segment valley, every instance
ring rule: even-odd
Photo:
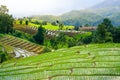
[[[1,0],[2,4],[4,2],[2,6],[0,2],[0,4],[0,80],[120,80],[120,14],[120,0],[109,0],[111,1],[105,0],[97,1],[93,0],[87,1],[83,0],[68,0],[70,1],[65,0],[61,1],[55,0],[45,1],[47,0],[36,1],[24,0],[26,1],[18,0],[17,2],[13,0],[12,5],[10,3],[12,2],[7,0],[3,1]],[[52,14],[47,15],[46,14],[42,15],[44,12],[48,13],[52,12],[53,13],[59,13],[62,11],[66,13],[59,15],[50,15]],[[31,15],[23,16],[30,12]],[[19,15],[15,16],[14,11]],[[79,6],[81,10],[77,10]],[[20,15],[24,17],[16,17]],[[66,12],[67,9],[70,12]],[[21,12],[25,13],[21,15]],[[12,8],[14,10],[12,13]],[[13,2],[15,2],[14,4],[13,6]],[[88,6],[93,5],[90,7]],[[41,15],[34,15],[39,14]],[[41,11],[41,13],[38,12]],[[22,6],[21,4],[22,1]]]

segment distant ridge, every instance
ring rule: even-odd
[[[103,2],[96,5],[92,7],[92,9],[96,9],[107,8],[115,7],[116,9],[119,8],[120,8],[120,0],[107,0],[103,1]]]
[[[120,11],[120,0],[106,0],[90,8],[83,10],[75,10],[62,14],[64,15],[58,16],[36,16],[38,18],[44,20],[51,21],[49,22],[58,20],[62,21],[65,25],[71,25],[78,26],[88,24],[92,26],[96,26],[100,23],[101,23],[104,18],[108,18],[113,22],[111,23],[115,26],[120,26],[120,15],[119,17]],[[35,17],[35,16],[33,17],[34,19]]]

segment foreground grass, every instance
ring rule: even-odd
[[[60,49],[56,51],[44,54],[38,55],[39,56],[34,56],[27,58],[15,60],[15,59],[4,63],[0,65],[0,80],[120,80],[120,44],[108,43],[106,44],[93,44],[80,46],[76,46],[76,47]]]

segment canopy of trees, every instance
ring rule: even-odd
[[[33,37],[36,42],[42,45],[44,44],[45,32],[45,30],[42,26],[42,24],[38,29],[38,30],[37,34]]]
[[[9,11],[6,6],[2,5],[0,5],[0,13],[4,13],[3,14],[10,12]]]
[[[8,10],[6,6],[1,5],[0,8],[0,33],[7,33],[12,32],[13,28],[13,23],[14,19],[13,19],[12,15],[10,15],[8,14]]]
[[[120,42],[120,36],[119,38],[120,32],[120,28],[119,27],[117,28],[118,27],[113,27],[113,26],[110,20],[106,18],[105,18],[101,24],[99,24],[97,29],[96,33],[93,34],[93,42],[105,43],[106,42]]]

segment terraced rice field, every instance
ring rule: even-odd
[[[43,27],[47,30],[59,30],[59,26],[55,26],[50,23],[47,23],[47,25],[43,25]],[[25,21],[23,21],[23,25],[20,25],[18,20],[17,22],[16,20],[16,24],[14,24],[14,28],[19,30],[24,29],[25,29],[26,25],[25,26]],[[69,30],[67,29],[73,29],[75,27],[73,26],[69,26],[65,25],[63,28],[63,30],[67,30],[65,29]],[[36,27],[37,28],[41,25],[34,24],[30,22],[29,22],[28,26]],[[29,28],[30,27],[28,27],[28,28]],[[33,31],[32,30],[32,32],[33,32]]]
[[[20,48],[24,50],[38,54],[40,54],[42,52],[43,48],[43,47],[38,45],[24,40],[11,36],[7,36],[0,38],[0,43],[4,45],[8,45],[16,48]]]
[[[22,59],[14,60],[9,61],[4,63],[0,65],[0,80],[120,80],[120,44],[115,44],[109,43],[111,44],[92,44],[85,46],[78,46],[71,48],[62,49],[52,52],[35,56],[30,57]]]

